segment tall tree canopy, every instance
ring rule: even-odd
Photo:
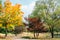
[[[52,39],[53,37],[53,28],[56,27],[57,23],[60,25],[60,23],[58,23],[58,20],[60,22],[59,19],[60,21],[60,4],[59,6],[57,0],[39,0],[35,2],[37,3],[36,4],[34,9],[32,13],[29,17],[39,17],[45,24],[49,26],[50,31],[52,35]]]
[[[0,21],[1,27],[4,27],[9,30],[8,28],[10,27],[19,26],[23,25],[23,14],[24,14],[21,10],[21,4],[12,5],[12,3],[8,0],[7,0],[3,3],[5,4],[3,6],[0,2]]]

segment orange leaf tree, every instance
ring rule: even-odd
[[[0,14],[0,25],[1,23],[3,27],[4,26],[6,29],[6,37],[7,35],[7,30],[9,27],[10,26],[14,26],[12,27],[17,26],[23,25],[23,12],[21,10],[21,5],[19,4],[17,4],[13,6],[12,3],[8,0],[7,0],[4,2],[4,6],[3,6],[1,11],[2,11]]]

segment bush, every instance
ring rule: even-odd
[[[4,27],[0,27],[0,33],[5,33],[5,29],[6,30]]]

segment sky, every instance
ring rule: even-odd
[[[28,17],[29,13],[30,15],[33,10],[35,5],[36,0],[10,0],[14,6],[16,3],[17,3],[22,5],[21,9],[24,13],[24,17]],[[6,0],[2,1],[4,2]]]

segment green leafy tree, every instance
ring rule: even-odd
[[[60,6],[59,6],[56,4],[58,3],[53,0],[39,0],[37,1],[36,2],[35,9],[34,10],[30,16],[28,17],[39,17],[44,23],[48,25],[51,33],[52,38],[53,38],[54,28],[57,24],[56,22],[59,20],[60,20],[60,12],[59,14],[60,10],[58,10],[60,7]]]

